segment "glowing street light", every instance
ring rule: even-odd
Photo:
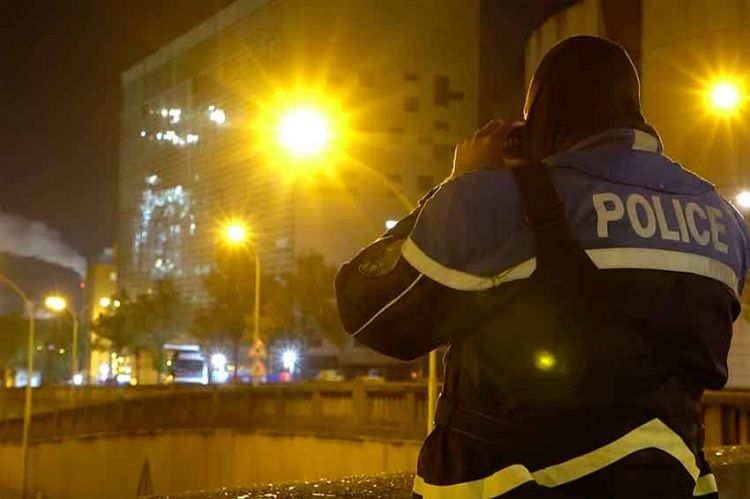
[[[223,233],[224,239],[229,243],[233,245],[239,245],[244,243],[248,240],[247,231],[245,224],[239,221],[230,221],[225,225]]]
[[[740,87],[737,83],[727,80],[722,80],[714,83],[708,90],[708,101],[711,108],[717,113],[726,114],[736,111],[740,106],[742,99],[742,92]]]
[[[219,353],[213,353],[210,358],[210,362],[213,368],[218,371],[225,371],[227,366],[227,358],[225,354]]]
[[[281,356],[282,364],[283,368],[291,373],[294,371],[299,358],[298,352],[292,349],[288,349],[283,351]]]
[[[49,309],[56,312],[60,312],[67,309],[67,302],[64,297],[57,295],[51,295],[45,298],[45,306]]]
[[[73,323],[73,334],[71,356],[72,379],[74,380],[76,375],[78,374],[78,331],[79,327],[78,323],[78,319],[75,313],[71,311],[65,298],[59,295],[50,295],[46,297],[44,302],[46,307],[51,310],[58,313],[65,311],[70,315]]]
[[[738,205],[742,208],[750,208],[750,192],[746,191],[742,191],[737,195],[735,199]]]
[[[249,240],[248,232],[246,224],[238,220],[233,220],[226,223],[223,229],[223,237],[226,242],[233,246],[239,246],[243,245],[251,249],[253,253],[255,266],[255,290],[253,314],[254,323],[253,326],[253,344],[255,348],[262,344],[260,337],[259,322],[260,324],[260,312],[261,266],[257,248],[253,246]]]
[[[312,106],[305,106],[291,109],[281,116],[277,131],[280,144],[295,158],[304,158],[317,155],[326,149],[331,137],[331,127],[328,118],[324,112]]]
[[[99,305],[103,308],[109,308],[112,303],[112,301],[110,297],[106,297],[106,296],[99,299]]]

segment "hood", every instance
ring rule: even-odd
[[[638,129],[656,135],[656,131],[646,123],[641,113],[640,102],[640,83],[634,65],[624,48],[612,41],[590,36],[576,36],[561,41],[546,54],[536,69],[528,90],[524,107],[524,115],[527,121],[527,154],[534,160],[540,160],[563,150],[587,137],[612,129]]]

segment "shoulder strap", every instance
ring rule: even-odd
[[[552,284],[568,289],[582,285],[586,277],[593,278],[593,273],[598,269],[578,243],[573,234],[565,213],[565,208],[557,193],[551,177],[549,167],[538,161],[511,169],[521,194],[526,218],[533,232],[536,245],[537,277],[544,277]]]

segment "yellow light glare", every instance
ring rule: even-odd
[[[223,233],[225,240],[229,243],[234,245],[238,245],[246,242],[247,238],[247,230],[245,226],[242,222],[236,221],[230,221],[225,225]]]
[[[546,350],[540,350],[534,353],[534,364],[536,368],[542,371],[548,371],[553,369],[556,365],[557,361],[554,355],[550,352]]]
[[[709,90],[709,101],[712,108],[716,111],[722,113],[732,112],[738,108],[741,102],[742,93],[738,84],[730,81],[720,81],[713,84]]]
[[[58,312],[65,310],[67,308],[67,304],[66,300],[62,296],[56,295],[51,295],[45,298],[45,306],[49,309]]]
[[[737,195],[735,199],[738,205],[743,208],[750,208],[750,192],[746,191],[742,191]]]
[[[110,307],[111,303],[111,299],[108,297],[103,297],[99,299],[99,304],[102,308],[106,308]]]
[[[319,154],[325,150],[331,138],[331,127],[328,119],[322,111],[313,107],[299,107],[287,111],[281,118],[278,128],[278,138],[280,142],[293,157],[300,158],[309,157]]]

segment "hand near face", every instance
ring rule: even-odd
[[[492,120],[475,132],[473,136],[463,140],[456,147],[454,154],[453,168],[450,179],[467,172],[484,169],[497,169],[506,167],[503,155],[503,150],[510,132],[517,124],[516,122],[497,120]]]

